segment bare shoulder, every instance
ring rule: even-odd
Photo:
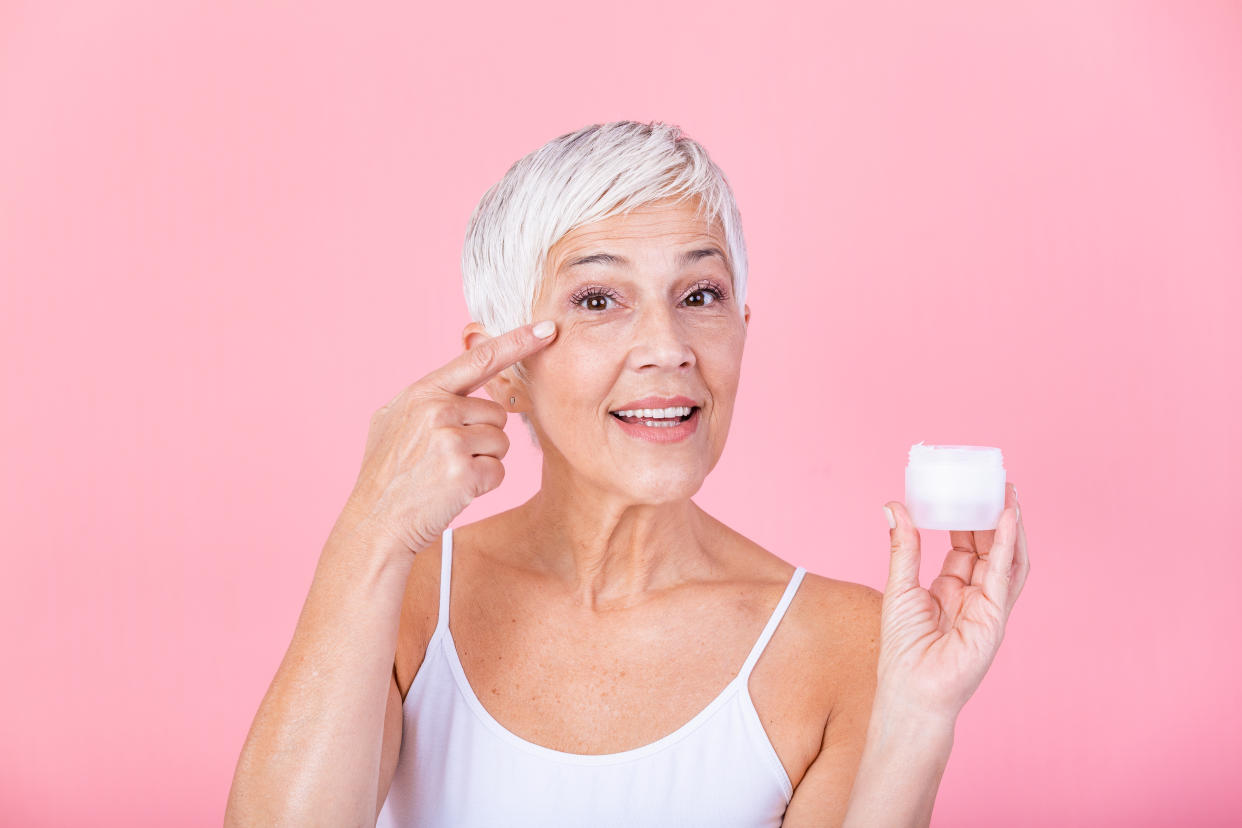
[[[817,675],[823,677],[833,707],[840,700],[850,696],[873,694],[879,652],[883,593],[869,586],[822,576],[808,571],[789,610],[792,633],[791,650],[802,654]]]
[[[831,578],[807,570],[782,623],[781,642],[775,647],[785,655],[777,657],[789,665],[783,672],[787,676],[794,673],[818,687],[819,691],[835,697],[844,692],[866,693],[873,686],[879,651],[883,593],[867,585]],[[786,579],[793,564],[741,535],[726,529],[748,554],[752,571],[769,573],[782,572],[778,577]]]
[[[438,619],[441,563],[442,558],[441,538],[437,537],[431,544],[415,553],[401,607],[394,667],[399,691],[403,700],[413,679],[421,665]]]
[[[809,718],[797,756],[800,762],[789,775],[795,791],[785,814],[784,825],[841,825],[861,759],[876,689],[883,593],[868,586],[808,573],[805,577],[801,606],[791,605],[790,614],[797,608],[797,626],[806,630],[806,657],[800,669],[813,687],[820,689],[818,718]]]
[[[883,593],[869,586],[822,576],[808,571],[805,575],[799,591],[802,596],[801,622],[813,624],[827,633],[832,641],[868,639],[878,639],[880,615]]]

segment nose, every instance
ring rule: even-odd
[[[646,310],[633,330],[634,339],[629,354],[630,367],[639,370],[670,369],[684,369],[695,365],[695,355],[689,343],[684,327],[671,308],[664,306]]]

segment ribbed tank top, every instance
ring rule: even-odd
[[[748,678],[801,582],[806,569],[798,567],[738,674],[703,710],[675,731],[647,745],[617,753],[581,754],[563,752],[529,742],[503,727],[481,704],[466,678],[448,623],[453,530],[443,532],[439,616],[423,661],[410,686],[403,705],[403,738],[395,774],[377,822],[377,828],[468,828],[576,826],[642,828],[649,826],[701,826],[713,828],[779,826],[792,794],[792,785],[763,727],[748,688]]]

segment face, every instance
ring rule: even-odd
[[[524,362],[530,380],[521,392],[544,451],[545,474],[565,475],[570,484],[591,486],[635,503],[658,503],[693,496],[720,457],[728,433],[739,377],[749,311],[735,303],[722,228],[695,217],[693,201],[676,206],[666,201],[575,229],[552,247],[532,319],[555,319],[559,330],[553,343]]]

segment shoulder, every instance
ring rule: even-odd
[[[880,642],[883,593],[869,586],[825,577],[807,572],[802,588],[806,589],[798,625],[804,628],[809,650],[814,659],[812,668],[832,687],[830,708],[870,700],[875,692]]]
[[[790,644],[789,650],[814,658],[837,676],[846,664],[865,673],[874,670],[879,648],[883,592],[866,585],[828,577],[807,570],[782,620],[783,635]],[[770,577],[787,580],[795,565],[755,543],[739,537],[749,554],[746,558],[753,573],[763,572],[765,581]],[[782,575],[771,574],[778,570]]]
[[[817,695],[831,706],[848,697],[873,694],[879,653],[883,593],[869,586],[826,577],[807,571],[787,612],[784,652],[802,666],[799,671],[810,685],[819,688]]]
[[[799,590],[802,600],[804,621],[849,638],[878,638],[883,593],[869,586],[822,576],[808,571]]]
[[[791,663],[800,665],[797,673],[822,689],[830,687],[835,691],[844,684],[859,685],[865,694],[868,683],[873,684],[879,649],[883,592],[866,585],[828,577],[807,570],[804,575],[781,623],[778,648]],[[737,559],[746,561],[746,567],[756,580],[772,584],[777,580],[787,581],[795,567],[793,563],[726,527],[725,531],[737,546]]]
[[[822,749],[830,723],[835,723],[835,733],[843,733],[841,725],[854,721],[866,721],[875,692],[880,636],[880,618],[883,594],[869,586],[826,577],[807,570],[770,645],[766,665],[761,661],[752,684],[752,696],[779,751],[784,743],[790,779],[797,787],[804,773]],[[788,578],[791,564],[781,561]]]

